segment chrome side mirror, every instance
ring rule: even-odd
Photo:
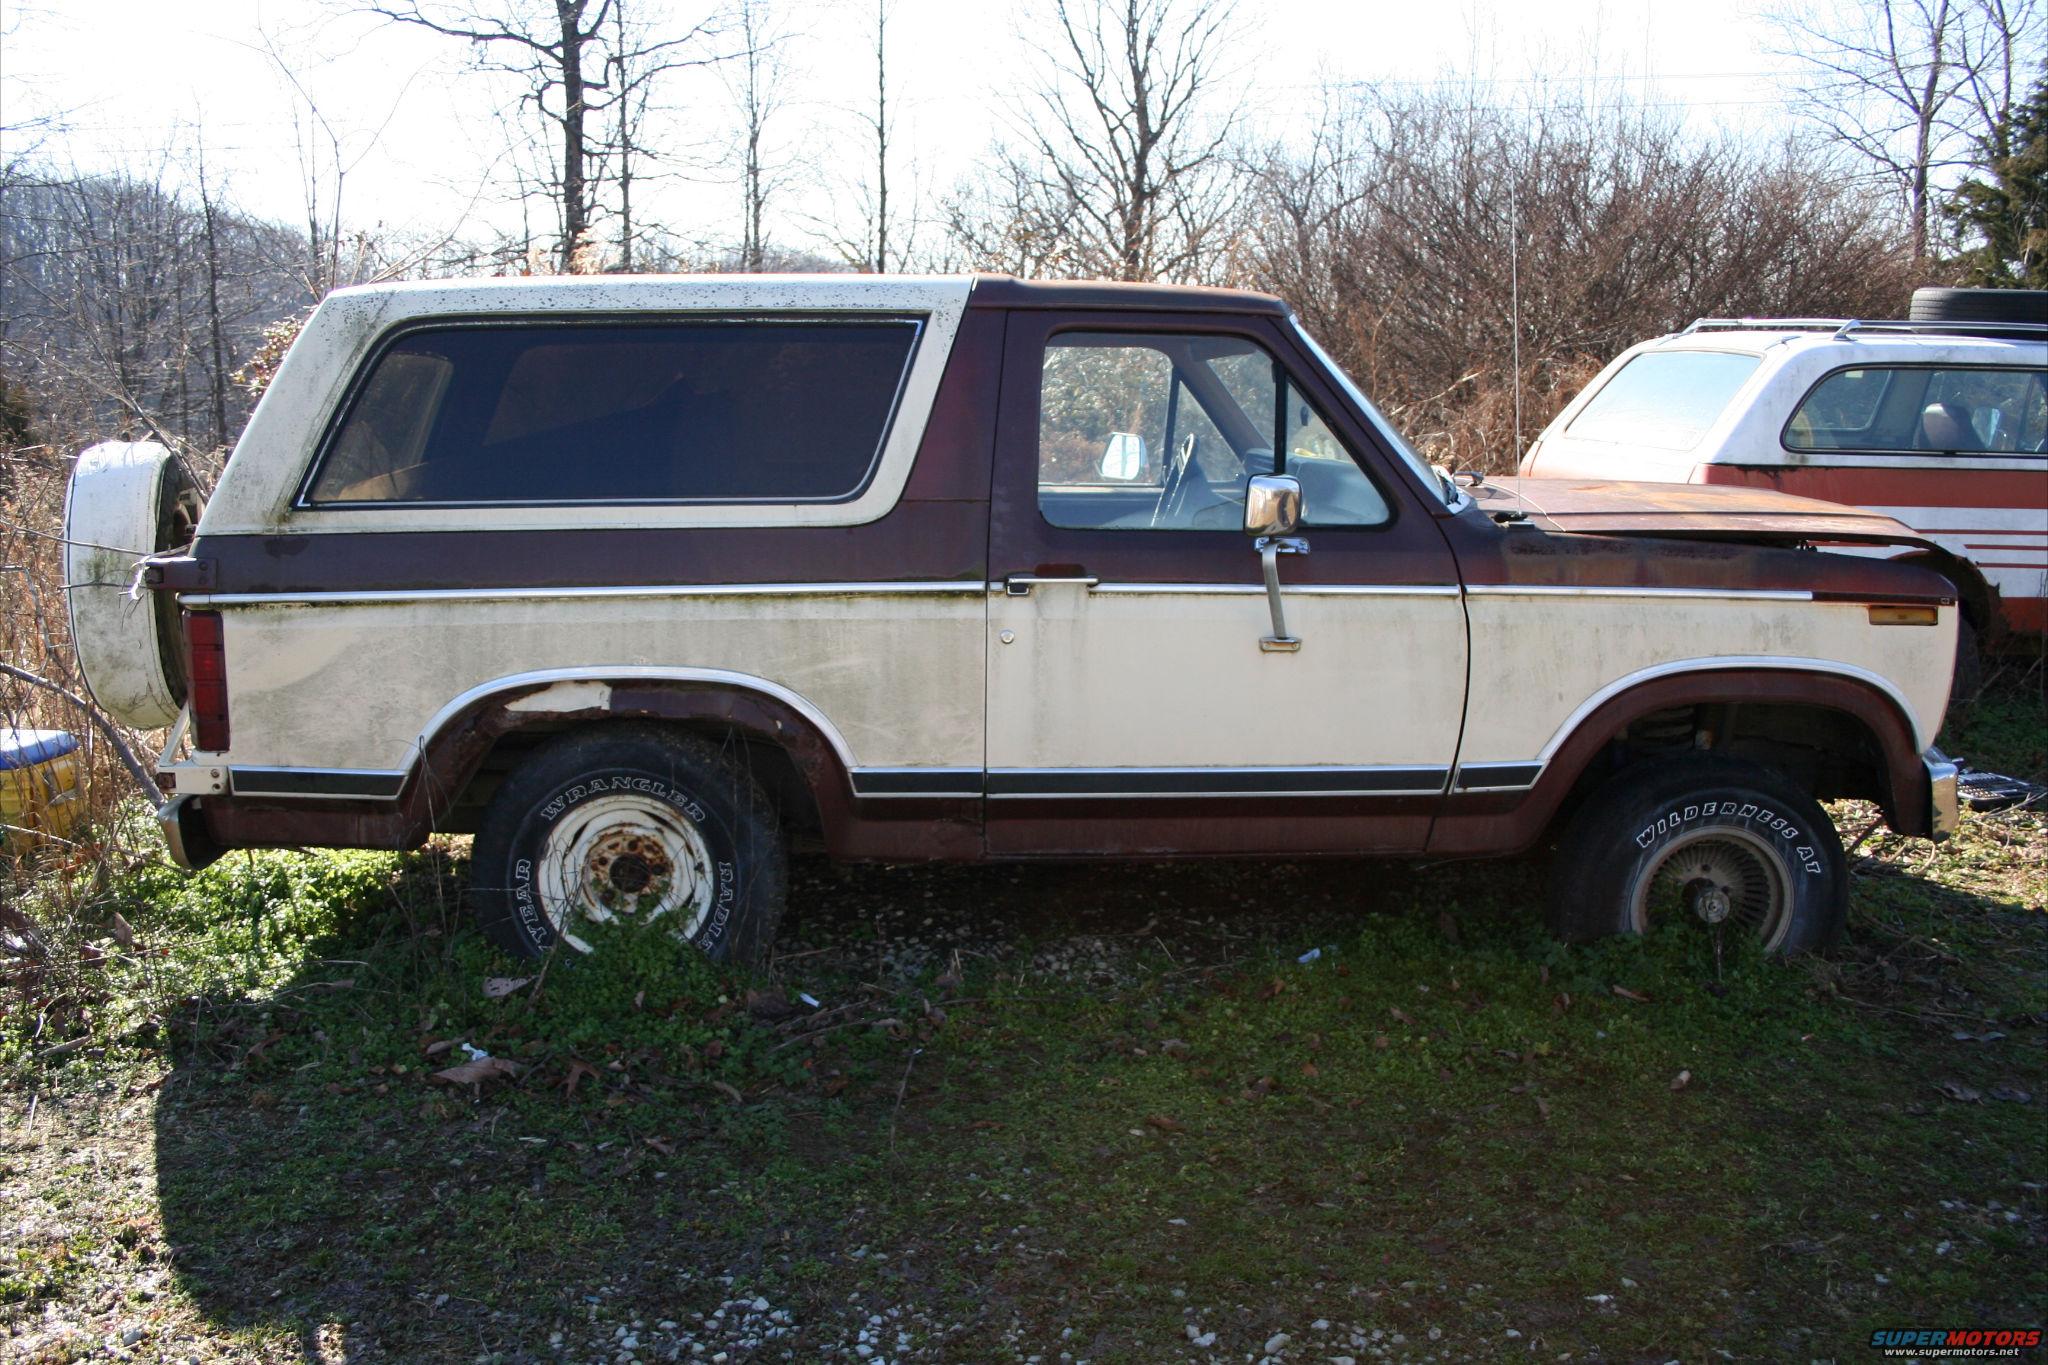
[[[1301,487],[1296,477],[1283,475],[1260,475],[1249,478],[1246,493],[1244,527],[1246,534],[1254,536],[1282,536],[1291,534],[1299,524],[1301,516]]]

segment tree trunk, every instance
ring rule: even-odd
[[[1909,198],[1911,252],[1916,262],[1926,261],[1929,207],[1928,199],[1934,123],[1940,104],[1937,96],[1946,67],[1947,45],[1946,31],[1949,14],[1948,0],[1941,0],[1935,14],[1931,38],[1929,65],[1918,103],[1915,136],[1915,149]]]
[[[217,208],[202,177],[202,204],[210,358],[210,400],[214,431],[213,444],[217,447],[226,446],[228,439],[228,425],[226,401],[226,350],[219,296],[220,262],[217,235]]]
[[[560,29],[560,60],[564,103],[562,129],[561,195],[563,236],[560,248],[559,268],[568,272],[587,229],[585,160],[583,46],[589,35],[579,25],[585,0],[555,0]]]
[[[888,273],[888,118],[886,80],[886,53],[887,0],[877,0],[875,49],[877,73],[877,97],[875,121],[877,137],[877,174],[875,248],[873,267],[876,274]]]

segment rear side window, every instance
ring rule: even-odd
[[[1803,451],[1941,452],[1946,453],[2041,453],[2048,450],[2048,372],[1980,367],[1870,367],[1839,371],[1825,378],[1805,397],[1788,422],[1782,441],[1788,449]]]
[[[1760,364],[1759,356],[1707,351],[1659,351],[1638,355],[1613,376],[1578,414],[1567,429],[1569,435],[1590,440],[1676,451],[1693,448]]]
[[[634,323],[455,325],[407,332],[381,350],[328,443],[302,500],[308,505],[840,501],[858,495],[876,463],[919,332],[915,319],[701,320]]]

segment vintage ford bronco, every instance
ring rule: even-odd
[[[1929,747],[1950,691],[1955,589],[1929,568],[1816,547],[1926,544],[1888,517],[1761,490],[1543,481],[1536,498],[1433,471],[1273,297],[1203,289],[979,278],[603,278],[431,282],[342,290],[319,306],[266,393],[201,515],[175,460],[153,444],[100,445],[80,456],[69,507],[71,608],[79,654],[98,701],[136,726],[173,726],[159,770],[170,851],[187,868],[247,845],[416,846],[434,831],[474,832],[473,901],[485,931],[515,954],[587,946],[593,922],[655,916],[718,959],[759,962],[773,941],[792,843],[855,860],[1505,854],[1558,840],[1553,927],[1571,938],[1641,930],[1662,915],[1756,934],[1774,952],[1821,944],[1841,925],[1847,892],[1842,846],[1817,798],[1869,797],[1899,832],[1941,838],[1955,822],[1955,768]]]

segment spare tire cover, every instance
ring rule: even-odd
[[[74,646],[92,699],[115,718],[142,729],[170,725],[183,707],[186,687],[183,632],[176,603],[171,594],[148,591],[129,596],[140,559],[188,545],[197,519],[198,498],[182,468],[165,447],[153,442],[108,442],[91,447],[79,456],[69,484],[65,520],[65,565],[68,608]]]

